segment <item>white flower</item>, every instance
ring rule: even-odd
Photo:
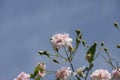
[[[51,42],[54,48],[57,49],[58,49],[64,46],[72,48],[72,43],[71,45],[72,41],[72,38],[69,37],[69,34],[63,33],[65,34],[56,34],[51,37]]]
[[[108,71],[103,69],[100,69],[95,71],[90,75],[92,79],[93,80],[110,80],[111,76],[109,72]]]
[[[18,77],[13,80],[29,80],[30,75],[25,73],[26,72],[21,72],[18,76]]]
[[[71,77],[72,70],[71,72],[70,67],[62,67],[61,69],[57,71],[56,76],[56,78],[62,80],[66,80],[70,75]]]

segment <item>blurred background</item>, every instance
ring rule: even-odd
[[[83,38],[86,40],[87,44],[92,45],[94,41],[97,41],[99,45],[102,41],[104,41],[106,46],[108,47],[112,57],[117,61],[120,62],[120,49],[117,49],[116,46],[120,41],[120,33],[113,25],[114,21],[116,21],[120,24],[120,0],[0,0],[0,80],[13,80],[20,72],[24,71],[27,73],[32,73],[34,68],[38,62],[44,61],[46,64],[48,69],[52,70],[59,69],[61,66],[51,63],[51,61],[45,57],[41,57],[38,55],[38,51],[41,50],[47,50],[52,53],[54,52],[51,47],[50,41],[50,37],[54,34],[59,33],[69,33],[71,38],[75,39],[75,29],[80,29],[83,34]],[[77,55],[73,62],[76,69],[77,68],[82,66],[86,66],[84,57],[85,53],[85,52],[84,48],[80,47],[76,54]],[[95,66],[94,70],[95,69],[97,69],[101,68],[108,69],[111,73],[111,69],[102,57],[101,56],[98,60],[94,62]],[[48,75],[46,79],[47,80],[54,80],[54,75]],[[68,64],[63,64],[62,66],[69,66]],[[105,54],[103,51],[101,54]],[[74,45],[74,40],[73,43]]]

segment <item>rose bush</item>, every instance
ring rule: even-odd
[[[70,38],[69,34],[65,33],[61,34],[60,33],[56,34],[53,35],[50,39],[52,46],[55,52],[56,53],[52,54],[49,52],[45,50],[41,50],[38,52],[41,57],[43,55],[48,57],[48,59],[53,60],[51,61],[57,64],[62,65],[61,60],[67,63],[69,63],[69,65],[68,67],[64,67],[64,66],[57,70],[53,71],[55,75],[56,78],[54,79],[59,80],[85,80],[89,79],[94,80],[120,80],[120,66],[116,65],[114,65],[111,57],[109,53],[107,48],[105,46],[104,42],[101,42],[100,46],[100,50],[97,54],[96,52],[97,42],[95,41],[92,46],[87,46],[85,41],[82,37],[82,34],[79,29],[76,30],[75,45],[74,47],[72,44],[73,39],[71,38]],[[27,80],[31,79],[38,80],[44,79],[44,77],[48,74],[46,73],[50,71],[46,69],[46,65],[45,62],[41,62],[34,68],[34,72],[30,74],[28,74],[24,72],[20,73],[15,79],[16,80]],[[85,58],[88,63],[88,65],[75,69],[73,64],[72,62],[78,48],[81,42],[82,46],[86,48],[87,50],[85,56]],[[98,69],[94,71],[91,69],[94,67],[94,63],[93,63],[99,55],[101,50],[104,50],[106,54],[107,57],[103,56],[103,57],[107,63],[111,66],[112,70],[113,70],[112,73],[108,72],[108,70],[102,69]],[[63,48],[66,55],[66,56],[59,53],[60,48]],[[119,26],[115,23],[114,25],[118,27]],[[118,48],[120,48],[119,46],[118,44]],[[93,73],[90,73],[91,72]]]

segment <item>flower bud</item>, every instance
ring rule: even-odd
[[[88,60],[90,60],[92,56],[91,54],[86,54],[85,58]]]
[[[82,40],[83,47],[84,46],[85,46],[86,43],[85,40]]]
[[[95,41],[94,44],[97,45],[97,41]]]
[[[101,45],[102,48],[104,46],[104,42],[102,42]]]
[[[77,36],[78,35],[80,34],[80,29],[76,29]]]
[[[119,45],[118,43],[117,48],[120,48],[120,44]]]
[[[106,48],[105,46],[104,51],[107,52],[108,50],[107,46]]]
[[[69,46],[69,51],[72,52],[73,51],[73,47]]]
[[[114,22],[114,26],[118,29],[119,27],[118,22]]]

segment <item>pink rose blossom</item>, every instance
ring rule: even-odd
[[[18,77],[13,80],[29,80],[30,75],[25,73],[26,72],[21,72],[18,76]]]
[[[112,72],[112,74],[114,79],[120,78],[120,68],[118,69],[114,69]]]
[[[92,79],[93,80],[110,80],[111,76],[109,72],[108,71],[103,69],[100,69],[95,71],[90,75]]]
[[[40,70],[37,75],[37,76],[42,77],[46,76],[45,75],[45,71],[41,72]]]
[[[69,37],[69,34],[63,33],[65,34],[56,34],[51,37],[51,42],[54,48],[57,49],[58,49],[64,46],[72,48],[72,43],[71,45],[72,41],[72,38]]]
[[[71,77],[71,73],[72,71],[70,69],[70,67],[62,67],[61,69],[57,71],[56,76],[57,80],[58,79],[66,80],[70,75]]]

